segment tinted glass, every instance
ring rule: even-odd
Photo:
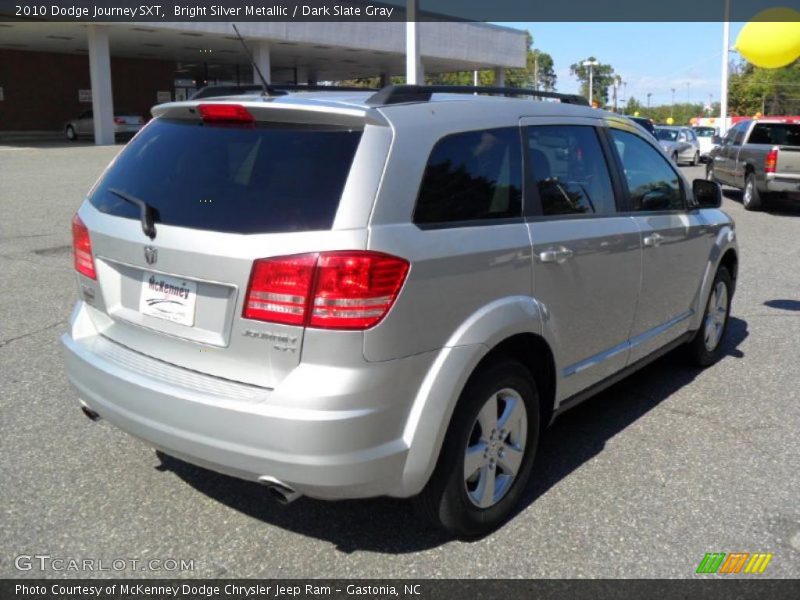
[[[521,152],[518,127],[466,132],[443,137],[434,147],[427,164],[421,185],[414,216],[415,223],[428,224],[517,217],[522,215]]]
[[[734,127],[734,132],[733,145],[740,145],[743,143],[746,132],[749,126],[749,122],[747,123],[741,123]]]
[[[361,133],[357,130],[293,124],[275,124],[253,127],[210,126],[196,123],[156,119],[127,145],[99,183],[89,200],[100,210],[111,215],[139,219],[139,208],[108,192],[111,187],[144,200],[158,211],[156,222],[191,228],[241,233],[260,233],[330,229],[332,225]]]
[[[656,131],[656,135],[657,139],[665,141],[677,141],[679,132],[676,130],[657,128]]]
[[[605,159],[595,129],[588,126],[535,126],[528,128],[528,165],[531,171],[531,176],[541,201],[543,215],[596,214],[609,214],[615,211],[614,195]]]
[[[611,133],[622,163],[630,194],[632,207],[636,211],[667,210],[679,210],[684,208],[683,200],[679,177],[663,155],[643,140],[634,134],[612,129]]]
[[[715,129],[711,127],[698,127],[694,129],[695,134],[699,137],[707,137],[709,138],[715,136]]]
[[[749,143],[758,144],[783,145],[800,146],[800,125],[796,124],[760,123],[755,126],[750,136]]]

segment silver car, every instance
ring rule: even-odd
[[[720,208],[720,186],[705,180],[687,181],[644,130],[622,117],[580,105],[568,95],[559,103],[481,95],[441,94],[442,87],[392,86],[377,93],[319,92],[180,102],[156,106],[153,120],[119,154],[88,195],[72,221],[78,300],[63,339],[67,374],[88,417],[103,418],[154,447],[193,464],[264,484],[280,501],[388,496],[412,499],[423,516],[457,536],[485,534],[509,518],[526,487],[542,432],[559,414],[677,346],[695,364],[709,366],[721,357],[739,262],[734,223]]]
[[[689,127],[656,126],[656,136],[660,145],[676,164],[687,163],[694,166],[699,163],[701,156],[700,144],[694,131]]]
[[[90,138],[94,136],[94,122],[92,110],[87,110],[76,118],[67,122],[64,127],[64,132],[67,139],[74,142],[80,138]],[[126,135],[132,136],[138,132],[145,124],[145,119],[141,116],[127,110],[115,110],[113,119],[114,121],[114,130],[115,134]]]

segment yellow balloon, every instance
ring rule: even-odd
[[[640,115],[639,111],[635,111],[634,114],[635,117],[639,117]]]
[[[739,33],[735,46],[738,52],[751,63],[757,66],[765,68],[778,68],[790,64],[800,56],[800,12],[790,8],[771,8],[758,13],[753,20],[747,23]]]
[[[668,117],[666,120],[666,122],[668,125],[672,125],[674,123],[674,119],[672,117]]]

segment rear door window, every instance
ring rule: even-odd
[[[531,180],[538,191],[543,216],[562,215],[574,215],[611,214],[616,211],[615,198],[605,158],[594,127],[588,126],[545,125],[528,127],[527,163]]]
[[[750,136],[749,143],[756,144],[783,145],[800,146],[800,125],[796,124],[760,123],[755,126]]]
[[[423,177],[414,214],[414,222],[423,225],[466,222],[521,217],[522,213],[522,178],[520,132],[517,127],[465,132],[447,136],[438,141],[431,152]]]
[[[108,191],[116,189],[139,198],[154,207],[157,213],[156,223],[199,229],[248,234],[331,229],[361,135],[361,130],[317,125],[271,123],[248,127],[215,126],[188,121],[156,119],[130,142],[111,166],[90,196],[91,203],[101,211],[114,216],[139,219],[139,209]]]

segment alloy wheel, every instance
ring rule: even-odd
[[[504,497],[511,487],[521,467],[526,444],[528,419],[525,404],[520,394],[511,388],[504,388],[491,396],[482,407],[472,427],[464,458],[464,483],[468,498],[476,506],[483,509],[492,507]]]
[[[714,351],[721,340],[727,318],[728,304],[728,291],[727,287],[723,281],[718,281],[715,286],[711,295],[704,324],[704,340],[705,346],[708,351]]]

